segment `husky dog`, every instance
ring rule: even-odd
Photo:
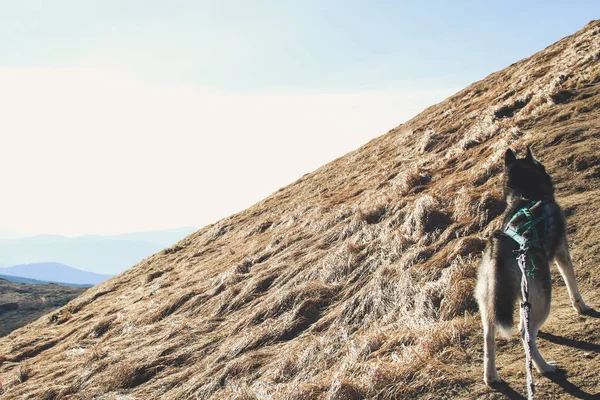
[[[584,302],[578,288],[568,247],[564,217],[561,209],[555,201],[553,184],[543,165],[535,158],[528,146],[526,157],[518,160],[512,150],[508,149],[505,154],[504,193],[507,206],[501,231],[495,231],[490,239],[479,268],[476,290],[476,297],[482,317],[484,344],[484,381],[488,384],[500,382],[495,363],[495,338],[497,329],[507,337],[513,325],[514,302],[522,299],[520,287],[522,274],[516,259],[522,243],[527,247],[526,259],[530,309],[530,345],[534,367],[541,373],[551,373],[556,371],[556,365],[545,361],[536,347],[536,335],[549,314],[551,294],[550,260],[555,262],[566,284],[573,307],[581,315],[590,309]],[[523,320],[518,326],[525,341]]]

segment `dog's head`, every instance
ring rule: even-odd
[[[505,156],[504,190],[507,201],[513,198],[523,198],[531,200],[552,200],[554,192],[552,181],[544,167],[533,155],[531,149],[527,146],[527,153],[526,157],[519,160],[511,149],[507,149]]]

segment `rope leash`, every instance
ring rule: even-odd
[[[524,322],[524,344],[526,356],[527,385],[528,397],[529,400],[533,400],[534,398],[535,388],[532,369],[532,356],[530,342],[531,337],[530,332],[530,319],[531,305],[529,302],[529,294],[527,277],[528,273],[526,262],[527,258],[526,255],[528,248],[523,246],[519,251],[520,254],[517,257],[518,265],[522,272],[521,287],[522,299],[520,311],[521,320]]]

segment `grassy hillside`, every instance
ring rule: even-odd
[[[558,200],[566,210],[578,279],[587,304],[599,308],[600,216],[600,21],[538,53],[475,83],[395,129],[289,185],[249,209],[201,229],[173,247],[151,257],[118,276],[95,287],[53,314],[17,331],[0,341],[0,374],[4,398],[71,399],[162,398],[237,399],[482,398],[519,398],[525,386],[523,354],[518,339],[500,342],[498,371],[508,383],[495,391],[482,384],[480,322],[472,294],[478,262],[487,237],[499,224],[504,204],[500,190],[503,155],[508,145],[521,152],[529,143],[555,179]],[[581,318],[570,307],[562,281],[555,279],[555,303],[539,344],[547,359],[555,360],[567,371],[549,378],[537,376],[539,398],[592,395],[599,392],[597,375],[600,358],[600,324],[597,313]]]
[[[17,329],[64,305],[85,291],[84,288],[69,287],[52,284],[30,284],[10,282],[0,278],[0,338]]]

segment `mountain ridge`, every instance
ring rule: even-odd
[[[15,265],[7,268],[0,268],[0,274],[54,283],[66,283],[82,285],[94,285],[102,282],[110,278],[114,275],[100,274],[82,270],[68,266],[64,264],[53,262],[45,262],[43,263],[36,263]]]
[[[502,159],[507,146],[521,152],[530,144],[554,179],[558,199],[567,214],[572,253],[578,267],[576,273],[585,301],[594,308],[600,306],[600,281],[593,268],[600,262],[599,215],[600,139],[600,21],[593,21],[580,31],[468,87],[398,127],[288,185],[248,209],[207,226],[89,291],[54,313],[0,339],[2,398],[110,398],[125,396],[144,398],[332,399],[389,398],[520,398],[525,388],[523,352],[518,340],[499,341],[498,366],[505,385],[492,390],[482,383],[481,325],[472,294],[478,262],[488,237],[498,226],[505,207],[501,192]],[[554,270],[555,302],[538,346],[567,372],[548,377],[536,376],[537,396],[595,396],[600,390],[594,367],[600,359],[598,313],[582,317],[573,312],[558,274]],[[25,379],[14,379],[25,367],[29,373]]]

